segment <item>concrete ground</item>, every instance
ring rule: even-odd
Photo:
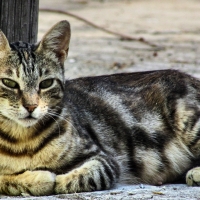
[[[78,20],[66,15],[46,12],[40,12],[39,19],[39,33],[38,38],[41,39],[42,35],[52,26],[59,21],[65,19],[71,23],[72,31],[72,38],[70,46],[69,56],[66,62],[66,78],[70,79],[75,77],[125,72],[130,72],[146,70],[165,69],[170,68],[182,70],[200,78],[200,0],[169,0],[165,1],[155,0],[60,0],[40,0],[40,7],[63,9],[71,12],[87,19],[101,26],[138,38],[142,37],[146,40],[163,47],[162,49],[155,48],[137,41],[132,41],[120,40],[120,38],[106,33],[96,29]],[[47,197],[23,197],[15,198],[0,196],[3,199],[47,199],[51,200],[58,199],[102,200],[109,199],[121,199],[125,200],[134,199],[143,199],[168,200],[177,199],[181,200],[190,199],[200,199],[200,188],[196,187],[188,187],[184,184],[171,184],[159,186],[160,187],[145,185],[118,185],[112,190],[89,193],[85,193],[65,195],[59,195]]]

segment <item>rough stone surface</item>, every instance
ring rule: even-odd
[[[130,72],[146,70],[165,69],[171,68],[182,70],[200,78],[200,5],[198,0],[169,0],[165,1],[155,0],[67,0],[40,0],[40,6],[45,7],[62,8],[81,16],[97,24],[116,31],[131,35],[137,38],[143,37],[143,38],[165,48],[163,50],[159,50],[142,43],[135,41],[122,41],[117,37],[107,34],[71,17],[59,14],[40,12],[39,21],[39,39],[53,25],[61,20],[66,19],[71,22],[72,30],[72,38],[70,46],[69,56],[66,62],[66,78],[70,79],[75,77],[106,74],[124,72]],[[0,196],[3,199],[19,199],[23,198],[27,200],[38,199],[42,200],[47,199],[51,200],[60,199],[97,200],[112,200],[117,199],[129,200],[136,199],[173,200],[173,199],[184,200],[188,199],[193,200],[200,199],[200,187],[189,187],[184,184],[172,184],[159,186],[139,185],[118,185],[114,189],[105,191],[64,195],[58,195],[46,197],[17,197],[19,198]]]

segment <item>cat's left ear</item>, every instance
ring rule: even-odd
[[[4,56],[6,55],[11,51],[9,43],[6,37],[2,31],[0,29],[0,58],[6,57]]]
[[[40,42],[36,50],[36,52],[47,52],[53,51],[56,55],[62,64],[65,60],[68,54],[69,45],[71,33],[70,29],[70,25],[68,21],[64,20],[63,20],[54,25],[44,36]]]

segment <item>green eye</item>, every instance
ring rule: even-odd
[[[52,86],[53,82],[53,79],[47,79],[41,82],[39,87],[42,89],[45,89],[51,86]]]
[[[11,88],[19,88],[18,83],[10,79],[5,78],[3,79],[2,80],[3,84],[8,87]]]

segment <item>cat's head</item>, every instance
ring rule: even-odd
[[[66,21],[61,21],[54,26],[49,30],[38,44],[32,45],[21,42],[10,44],[4,34],[0,31],[0,122],[4,120],[8,120],[18,124],[24,127],[30,127],[48,118],[49,112],[55,113],[62,102],[65,78],[64,77],[64,62],[67,56],[68,52],[70,37],[70,24]]]

